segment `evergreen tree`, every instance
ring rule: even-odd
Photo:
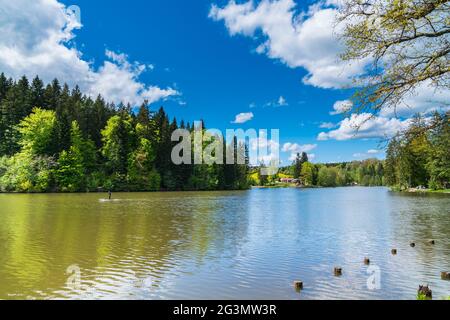
[[[302,165],[307,162],[308,162],[308,157],[306,153],[304,151],[302,154],[298,153],[294,162],[293,175],[295,179],[299,179],[301,177]]]
[[[43,81],[37,76],[33,79],[31,86],[31,93],[30,91],[31,97],[31,105],[34,107],[44,108],[44,93],[45,93]]]

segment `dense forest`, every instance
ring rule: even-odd
[[[301,184],[306,187],[335,187],[356,185],[367,186],[380,186],[385,185],[384,176],[384,162],[376,159],[370,159],[363,161],[357,161],[345,163],[329,164],[314,164],[310,162],[306,153],[296,155],[298,156],[291,166],[281,168],[277,175],[267,177],[261,176],[256,172],[253,173],[251,183],[257,185],[276,186],[282,178],[291,178],[299,180]]]
[[[180,127],[193,131],[195,126],[182,121],[178,123],[176,119],[171,120],[162,107],[156,112],[152,112],[145,101],[136,111],[129,105],[108,103],[100,95],[94,100],[82,93],[78,87],[71,89],[66,85],[61,86],[58,80],[46,85],[37,77],[30,82],[25,76],[15,81],[0,74],[0,192],[80,192],[105,190],[128,191],[183,190],[208,190],[247,189],[248,166],[243,164],[223,165],[174,165],[171,159],[172,149],[176,143],[171,141],[172,132]],[[228,151],[232,144],[223,148]]]
[[[427,187],[434,190],[450,188],[450,127],[449,116],[450,112],[445,113],[435,113],[432,119],[425,119],[418,115],[412,120],[412,123],[407,131],[392,139],[388,147],[385,165],[385,178],[387,184],[401,190],[419,187]]]

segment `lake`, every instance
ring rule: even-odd
[[[239,192],[121,193],[113,194],[114,201],[104,200],[106,194],[0,194],[0,299],[304,299],[415,299],[419,284],[429,284],[436,300],[450,295],[450,281],[440,280],[441,271],[450,271],[450,197],[391,193],[385,188],[353,188],[329,189],[256,189]],[[304,290],[298,293],[293,287],[293,280],[304,281]],[[333,271],[336,266],[343,267],[342,277],[335,277]],[[365,256],[371,259],[370,270],[364,263]],[[399,251],[396,256],[390,252],[394,247]],[[375,286],[368,288],[369,276]],[[429,244],[428,239],[435,239],[436,245]],[[413,241],[417,244],[413,249],[409,244]]]

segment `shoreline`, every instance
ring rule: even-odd
[[[450,195],[450,189],[443,189],[437,190],[427,189],[423,189],[411,188],[403,190],[400,190],[396,188],[391,188],[389,189],[393,192],[409,194],[424,194],[422,195],[431,194],[437,194]]]

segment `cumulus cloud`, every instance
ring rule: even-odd
[[[75,47],[74,40],[75,36],[74,31],[82,27],[74,15],[67,12],[65,6],[56,0],[39,0],[35,1],[19,0],[12,1],[0,0],[0,65],[0,70],[9,76],[16,78],[25,75],[31,78],[38,75],[44,80],[48,82],[55,78],[72,86],[79,85],[82,90],[93,96],[101,93],[108,100],[116,102],[123,101],[124,103],[139,104],[145,99],[154,102],[180,93],[174,89],[170,88],[163,89],[156,86],[149,86],[139,81],[139,77],[144,71],[153,69],[153,65],[143,65],[135,62],[131,64],[126,54],[106,50],[105,54],[109,61],[105,61],[98,69],[94,68],[91,62],[83,59],[82,52]]]
[[[263,34],[263,40],[257,45],[256,52],[266,55],[270,58],[279,60],[292,68],[303,67],[309,74],[302,80],[308,84],[324,88],[337,88],[350,85],[354,76],[362,74],[367,61],[351,64],[338,59],[339,55],[343,50],[342,46],[337,40],[336,33],[341,32],[333,27],[337,11],[333,3],[329,2],[322,2],[311,6],[305,11],[299,13],[296,9],[296,3],[292,0],[263,0],[257,4],[251,1],[238,4],[233,0],[223,7],[212,6],[208,16],[216,21],[223,21],[231,36],[241,34],[242,35],[258,39],[259,34]]]
[[[410,124],[410,120],[402,120],[397,118],[377,117],[367,113],[362,113],[360,114],[354,114],[340,122],[339,127],[335,130],[320,133],[318,137],[318,141],[331,140],[336,140],[341,141],[355,139],[386,138],[394,137],[398,132],[407,128]]]
[[[334,103],[333,110],[335,111],[330,112],[330,115],[336,115],[345,113],[350,111],[353,107],[353,103],[349,100],[344,100],[342,101],[338,101]]]
[[[378,154],[382,152],[380,150],[372,149],[370,150],[369,151],[368,149],[367,154],[373,154],[371,155],[375,154]]]
[[[231,123],[238,124],[242,124],[251,120],[254,118],[254,114],[251,112],[249,113],[241,113],[237,115],[236,114],[235,120]]]

